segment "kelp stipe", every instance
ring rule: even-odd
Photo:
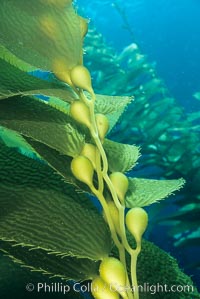
[[[113,128],[131,99],[127,97],[116,97],[96,95],[93,90],[90,72],[82,64],[82,42],[87,30],[87,23],[75,13],[70,1],[48,0],[29,1],[26,5],[23,0],[16,2],[3,0],[0,9],[0,17],[4,29],[0,34],[3,50],[0,62],[4,67],[1,74],[0,105],[0,124],[9,135],[10,130],[14,130],[15,138],[11,138],[12,148],[20,147],[28,157],[17,152],[5,145],[5,134],[0,143],[0,174],[1,180],[0,203],[3,208],[0,213],[0,245],[1,251],[19,264],[50,277],[80,281],[91,280],[93,286],[99,287],[106,286],[105,290],[91,291],[95,298],[121,298],[135,299],[139,298],[137,283],[138,277],[141,282],[149,281],[144,272],[155,272],[154,265],[151,260],[151,256],[168,265],[167,274],[162,274],[171,284],[179,272],[180,281],[190,281],[178,268],[174,260],[155,246],[141,238],[147,224],[147,213],[141,208],[167,196],[184,185],[183,179],[168,181],[159,181],[126,177],[126,172],[133,168],[139,156],[139,149],[135,146],[117,143],[106,138],[106,134]],[[58,79],[53,82],[48,82],[38,79],[27,73],[29,63],[31,69],[40,68],[53,72]],[[93,205],[86,193],[94,194],[102,206],[105,220]],[[34,96],[38,93],[48,95],[50,100],[46,103]],[[14,25],[6,16],[7,10],[16,21]],[[111,292],[112,283],[121,287]],[[38,156],[39,160],[33,160],[34,154]],[[134,236],[128,234],[126,226]],[[125,208],[130,209],[126,216]],[[25,19],[29,21],[26,27]],[[173,276],[172,269],[176,272]]]

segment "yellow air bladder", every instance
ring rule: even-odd
[[[140,243],[141,241],[142,236],[146,229],[148,224],[148,215],[145,210],[139,207],[135,207],[137,208],[131,208],[133,209],[129,210],[126,216],[126,225],[131,234],[133,235],[137,243]]]
[[[74,67],[73,67],[70,72],[70,77],[73,84],[75,86],[79,88],[87,91],[91,94],[93,94],[93,90],[92,86],[90,73],[88,69],[82,65],[78,65]]]
[[[99,270],[100,276],[110,287],[111,289],[116,290],[118,291],[123,298],[126,298],[126,296],[124,292],[124,290],[126,286],[126,273],[123,265],[120,260],[117,259],[113,257],[107,257],[101,262]]]
[[[62,81],[66,83],[71,86],[73,85],[70,78],[70,72],[66,65],[65,60],[62,58],[55,58],[52,63],[52,70],[57,78]]]
[[[70,109],[70,115],[78,122],[85,125],[89,128],[91,124],[90,119],[90,114],[89,109],[83,102],[79,101],[75,101],[71,104]]]
[[[95,115],[96,121],[96,123],[98,131],[99,136],[101,140],[103,140],[107,133],[109,129],[109,124],[108,120],[106,116],[102,114],[97,114]]]
[[[87,143],[86,142],[81,152],[81,156],[82,155],[88,158],[91,162],[95,170],[96,168],[96,157],[97,147],[95,145]]]
[[[119,299],[119,294],[115,291],[111,289],[109,285],[108,286],[104,280],[100,277],[96,277],[92,282],[91,286],[91,290],[92,294],[95,299]]]
[[[115,229],[120,236],[119,218],[119,213],[117,208],[114,202],[112,201],[108,201],[107,203],[110,213]],[[107,221],[106,216],[104,211],[103,213],[103,216],[107,223]]]
[[[88,158],[85,157],[80,155],[80,156],[75,157],[71,162],[71,170],[76,179],[86,184],[90,187],[93,186],[93,179],[94,169],[91,162]]]
[[[110,179],[113,185],[121,203],[124,204],[125,195],[128,189],[128,186],[129,184],[127,176],[120,172],[114,172],[110,175]]]

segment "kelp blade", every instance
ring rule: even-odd
[[[62,1],[65,5],[59,5],[59,1],[54,1],[55,6],[51,4],[52,1],[46,1],[32,0],[28,1],[20,0],[17,1],[13,0],[2,0],[0,7],[0,43],[10,50],[14,54],[30,64],[42,69],[48,70],[52,70],[56,62],[57,63],[63,65],[68,69],[69,69],[78,64],[82,58],[82,37],[80,19],[74,10],[73,6],[69,3],[72,1]]]
[[[0,177],[1,184],[0,191],[0,199],[2,208],[0,212],[0,221],[2,225],[0,227],[1,250],[8,254],[15,260],[33,269],[38,270],[45,274],[54,275],[68,279],[88,279],[96,269],[96,261],[100,260],[110,252],[111,246],[111,241],[109,231],[102,217],[93,206],[89,199],[83,194],[76,193],[72,185],[67,184],[46,165],[23,156],[11,149],[1,144],[0,151],[0,158],[1,162]],[[63,263],[67,264],[64,272]],[[71,266],[67,267],[68,262]]]

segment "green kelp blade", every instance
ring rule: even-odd
[[[70,115],[70,103],[65,102],[59,98],[58,97],[50,96],[48,99],[48,104],[53,107],[60,111],[65,113],[69,115]]]
[[[0,43],[17,56],[35,67],[47,70],[54,70],[58,65],[62,65],[69,69],[76,65],[80,62],[82,55],[82,40],[80,19],[69,2],[68,0],[64,6],[59,4],[51,5],[48,1],[32,0],[28,1],[20,0],[17,1],[13,0],[2,0],[0,8]]]
[[[107,231],[106,226],[98,229],[99,223],[103,224],[103,219],[99,216],[97,211],[88,208],[88,205],[84,208],[80,203],[76,203],[77,194],[73,188],[69,188],[69,195],[64,194],[51,190],[42,190],[38,188],[30,188],[23,186],[10,185],[4,183],[0,183],[1,204],[0,221],[1,225],[0,232],[0,240],[11,242],[11,247],[13,243],[17,246],[27,247],[27,252],[31,249],[35,250],[42,249],[48,255],[59,255],[60,257],[69,256],[81,258],[87,258],[95,260],[101,259],[107,255],[108,246],[105,242],[105,237],[103,234]],[[107,249],[103,249],[102,245],[105,245]],[[79,197],[84,197],[82,193]],[[96,237],[97,232],[100,235]],[[100,220],[98,224],[96,220]],[[100,240],[102,236],[104,240]],[[72,192],[75,193],[72,197]],[[95,230],[94,226],[98,227]]]
[[[45,299],[64,299],[62,298],[71,299],[84,299],[84,296],[79,292],[73,291],[73,286],[71,282],[67,282],[57,277],[50,279],[47,275],[43,275],[37,272],[30,271],[30,269],[25,268],[14,262],[8,257],[0,254],[0,297],[4,299],[11,299],[15,298],[26,299],[30,298]],[[28,288],[29,283],[34,285],[34,290],[29,293]],[[52,292],[48,292],[48,286],[49,286],[54,288]],[[43,287],[38,292],[38,286],[42,286],[43,283]],[[64,287],[66,285],[66,291],[64,295]],[[60,293],[58,291],[60,286]],[[45,290],[45,284],[46,286],[46,293]],[[68,285],[71,289],[67,288]]]
[[[0,57],[7,62],[12,65],[16,67],[25,72],[29,72],[37,70],[36,69],[35,67],[27,63],[23,60],[16,56],[1,44],[0,45]],[[1,71],[3,71],[2,69]]]
[[[81,190],[88,193],[91,193],[91,191],[87,185],[83,183],[76,179],[72,173],[71,168],[71,164],[72,158],[68,156],[62,154],[62,155],[57,151],[56,150],[49,147],[44,144],[27,137],[24,138],[26,139],[31,146],[49,166],[55,170],[58,174],[62,176],[65,180],[67,182],[74,185]]]
[[[113,96],[101,95],[97,94],[96,96],[95,107],[95,113],[101,113],[107,116],[109,121],[109,124],[110,126],[109,130],[110,132],[115,125],[124,111],[126,107],[130,104],[133,99],[133,98],[126,96]]]
[[[76,97],[72,90],[66,85],[64,85],[58,81],[56,82],[50,82],[37,78],[30,74],[21,70],[17,67],[4,60],[4,58],[0,58],[0,70],[1,68],[0,77],[0,100],[6,98],[11,97],[17,95],[41,95],[52,96],[57,97],[66,102],[72,102]]]
[[[0,125],[13,130],[25,136],[30,137],[49,146],[50,147],[55,149],[62,154],[68,155],[73,157],[79,154],[84,144],[85,137],[84,134],[71,117],[62,112],[39,100],[29,97],[21,97],[17,96],[8,99],[0,100]]]
[[[125,201],[126,205],[126,207],[130,208],[137,207],[142,207],[147,206],[165,198],[170,195],[175,191],[178,190],[184,185],[185,181],[181,178],[182,179],[172,180],[155,180],[151,179],[135,178],[129,178],[129,188],[127,192]]]
[[[36,155],[39,159],[39,157],[32,146],[19,134],[14,131],[10,130],[0,126],[0,141],[4,143],[7,146],[16,149],[22,153],[30,157],[36,157]]]
[[[1,208],[0,213],[0,240],[17,244],[33,251],[40,250],[50,255],[69,256],[81,258],[88,258],[94,260],[99,260],[108,255],[111,247],[111,240],[108,228],[103,218],[87,197],[83,193],[77,192],[73,186],[64,182],[53,170],[46,165],[24,156],[11,149],[10,149],[1,144],[0,153],[0,204]]]
[[[120,172],[124,172],[128,171],[134,167],[137,161],[140,156],[139,148],[137,146],[119,143],[106,139],[104,140],[103,146],[105,150],[107,157],[110,171],[113,172],[119,171]]]
[[[8,255],[13,261],[23,267],[27,268],[33,272],[37,272],[46,276],[51,277],[55,277],[60,278],[66,280],[72,280],[81,281],[91,279],[98,274],[98,267],[99,263],[93,260],[85,258],[80,258],[69,256],[60,256],[59,253],[52,253],[42,249],[38,247],[38,248],[31,250],[30,247],[25,244],[19,244],[15,242],[9,241],[0,241],[0,250],[4,255]]]

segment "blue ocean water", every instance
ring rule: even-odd
[[[162,0],[144,0],[110,1],[90,0],[86,5],[84,0],[78,0],[76,5],[84,7],[84,16],[90,18],[92,23],[96,26],[98,31],[102,33],[108,43],[119,53],[127,46],[133,42],[137,42],[143,54],[147,55],[149,62],[155,62],[158,75],[163,79],[172,97],[176,98],[179,104],[185,109],[185,113],[196,112],[200,110],[200,102],[192,96],[200,90],[200,28],[199,24],[200,16],[200,0],[170,0],[166,1]],[[192,275],[195,282],[199,286],[200,277],[199,268],[194,266],[192,269],[187,269],[188,264],[197,262],[200,250],[198,246],[188,246],[187,248],[177,249],[172,246],[172,241],[167,236],[167,231],[160,227],[156,230],[153,230],[151,237],[164,249],[169,252],[177,258],[181,267],[185,269],[189,275]],[[128,21],[129,31],[124,27]],[[169,208],[173,212],[173,204]]]
[[[200,51],[200,28],[199,24],[200,16],[200,0],[170,0],[166,1],[162,0],[138,0],[134,1],[130,0],[126,1],[101,1],[91,0],[85,5],[85,0],[78,0],[76,5],[84,7],[85,12],[85,16],[90,18],[97,28],[103,35],[109,43],[113,45],[119,52],[125,47],[133,41],[130,34],[124,27],[124,23],[122,17],[115,7],[115,2],[120,7],[122,15],[124,12],[132,29],[135,39],[138,43],[143,53],[148,55],[150,61],[156,61],[158,74],[163,78],[172,94],[189,112],[200,108],[200,103],[191,96],[200,89],[200,81],[199,77],[200,71],[199,55]]]

